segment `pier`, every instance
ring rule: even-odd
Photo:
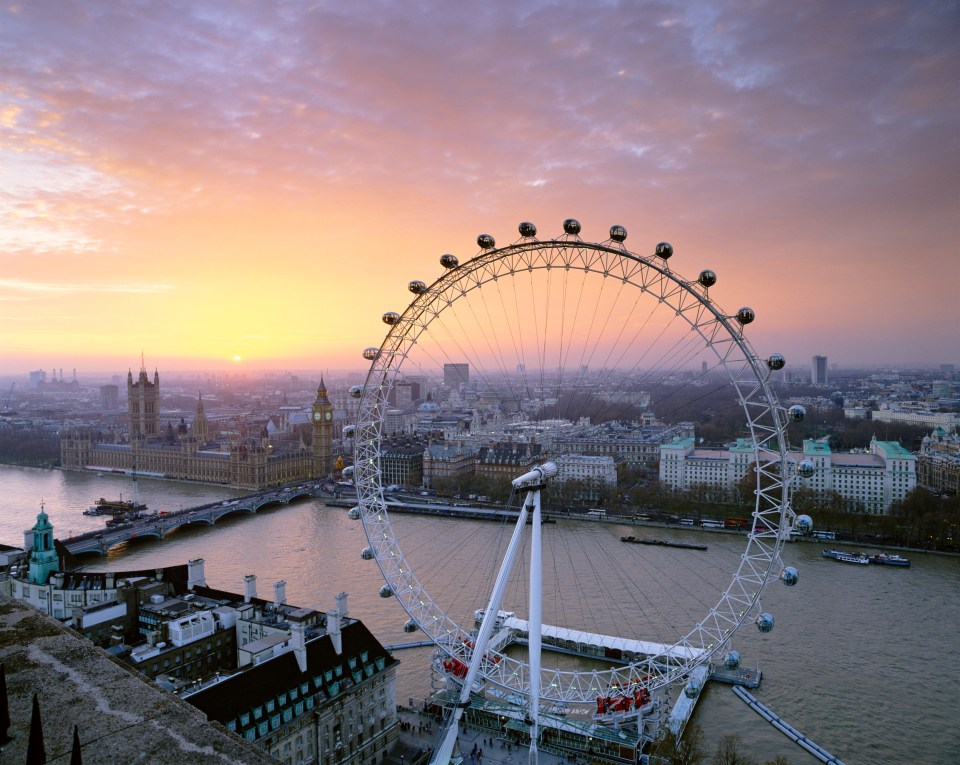
[[[843,762],[798,731],[760,702],[748,691],[739,686],[734,686],[733,692],[762,717],[791,740],[827,765],[844,765]]]

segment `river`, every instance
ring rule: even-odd
[[[960,760],[960,672],[957,652],[960,623],[960,559],[913,553],[911,569],[845,565],[821,558],[819,544],[788,544],[783,561],[800,569],[800,584],[790,589],[776,581],[764,596],[764,608],[777,617],[774,632],[762,636],[750,624],[739,631],[733,641],[747,663],[760,665],[764,681],[755,695],[782,718],[848,764],[886,762],[950,765]],[[406,616],[394,600],[377,597],[382,582],[375,564],[358,555],[366,543],[360,523],[348,520],[346,512],[309,500],[249,516],[231,516],[215,526],[177,530],[166,541],[140,540],[115,548],[107,558],[86,558],[91,569],[125,570],[179,564],[202,556],[209,585],[242,593],[244,574],[257,574],[259,597],[272,598],[272,582],[285,579],[288,602],[319,609],[331,608],[337,592],[348,591],[350,614],[362,619],[385,644],[417,638],[402,631]],[[545,578],[560,584],[544,593],[544,621],[598,631],[616,631],[628,624],[649,623],[656,633],[679,625],[713,601],[744,545],[743,537],[695,531],[656,533],[709,544],[707,553],[620,544],[618,537],[638,530],[612,523],[563,522],[544,528]],[[438,602],[462,619],[484,598],[494,571],[488,550],[500,548],[509,530],[492,523],[403,515],[394,520],[398,535],[414,568]],[[132,494],[130,477],[0,466],[0,542],[20,547],[43,502],[59,538],[100,527],[103,520],[81,514],[96,498]],[[818,762],[758,717],[725,686],[711,682],[702,697],[693,721],[702,727],[709,754],[722,734],[740,733],[746,752],[761,762],[782,753],[794,765]],[[240,493],[217,487],[140,478],[139,494],[151,509],[176,509],[234,496]],[[398,700],[425,695],[429,691],[428,648],[399,651]],[[508,591],[522,613],[521,592]]]

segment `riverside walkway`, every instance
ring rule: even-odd
[[[101,531],[84,533],[61,542],[72,555],[91,554],[105,555],[112,547],[136,538],[150,537],[162,540],[168,534],[176,529],[189,525],[213,526],[223,517],[236,513],[254,514],[265,507],[288,504],[300,498],[325,497],[329,494],[322,491],[318,484],[311,483],[293,487],[276,488],[225,501],[215,502],[181,510],[149,515],[115,527],[108,527]]]

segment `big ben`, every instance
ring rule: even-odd
[[[313,470],[314,478],[330,476],[333,468],[333,408],[327,396],[326,388],[322,377],[317,391],[317,395],[312,407]]]

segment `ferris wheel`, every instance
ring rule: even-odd
[[[480,678],[507,693],[525,695],[538,686],[540,699],[569,704],[590,704],[613,688],[659,688],[688,677],[694,668],[717,659],[743,624],[754,624],[762,632],[773,630],[773,617],[761,609],[761,592],[774,579],[793,585],[798,574],[780,561],[781,547],[797,520],[790,508],[790,470],[785,431],[790,421],[804,418],[802,407],[781,408],[769,384],[770,373],[786,365],[780,353],[761,358],[749,346],[744,330],[756,317],[750,307],[724,313],[709,295],[718,275],[707,269],[690,281],[671,270],[672,245],[660,242],[648,256],[626,249],[627,229],[613,225],[606,240],[595,244],[581,239],[581,223],[568,218],[559,237],[541,240],[533,223],[520,223],[518,240],[500,248],[488,233],[477,237],[478,253],[464,262],[449,253],[439,258],[443,271],[433,282],[409,281],[412,300],[404,311],[383,313],[387,331],[383,342],[362,352],[371,365],[364,384],[350,389],[359,406],[358,420],[344,431],[354,442],[353,479],[357,488],[359,516],[368,542],[362,557],[375,560],[386,582],[380,595],[396,598],[409,617],[408,628],[420,630],[435,643],[449,668],[469,665],[475,649],[472,620],[432,593],[434,585],[415,570],[431,556],[422,552],[415,562],[400,545],[423,547],[423,532],[404,538],[401,517],[391,514],[383,461],[396,427],[398,389],[413,385],[430,391],[420,416],[435,416],[436,430],[464,428],[434,415],[442,408],[488,412],[470,426],[469,439],[513,429],[511,439],[556,448],[564,436],[556,430],[583,430],[654,395],[673,416],[701,396],[717,390],[731,400],[741,428],[737,455],[755,476],[749,523],[726,570],[702,569],[688,585],[673,573],[667,585],[655,583],[658,570],[688,570],[682,559],[650,566],[633,580],[622,572],[629,563],[615,563],[626,596],[643,606],[643,616],[623,619],[616,634],[654,646],[624,665],[603,667],[535,666],[531,679],[531,660],[489,643],[478,663]],[[602,556],[584,547],[586,535],[565,543],[586,560]],[[680,592],[687,602],[681,615],[671,612],[666,599]],[[644,635],[644,625],[658,620],[663,621],[653,640]],[[462,563],[467,579],[476,564]],[[612,545],[610,556],[628,547]]]

